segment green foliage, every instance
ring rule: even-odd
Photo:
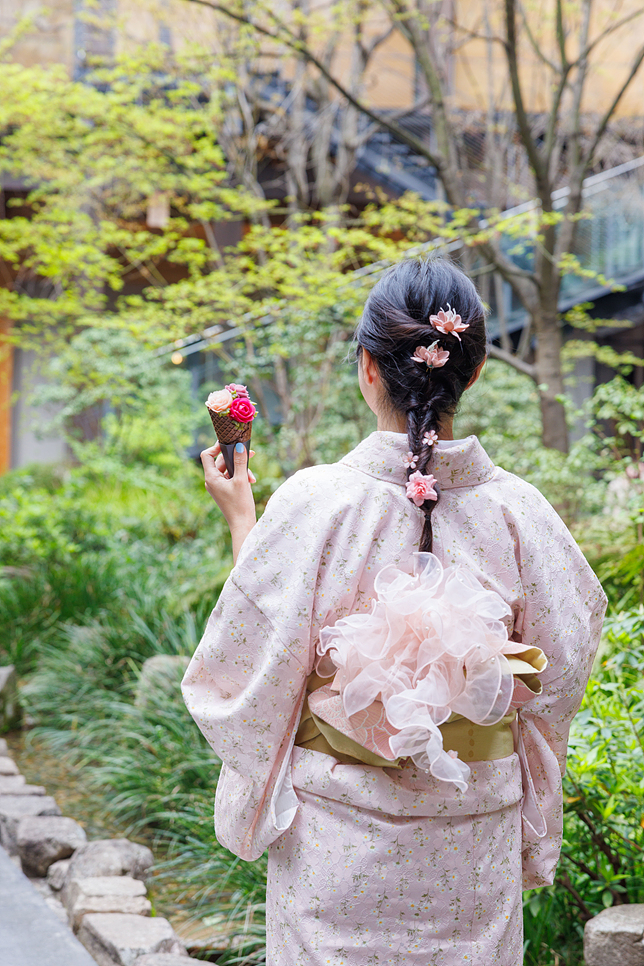
[[[44,335],[67,334],[69,325],[100,326],[101,319],[87,314],[108,307],[108,300],[138,276],[154,286],[165,282],[159,265],[173,263],[183,275],[198,275],[214,256],[206,241],[190,233],[190,225],[249,216],[258,209],[258,199],[243,190],[228,187],[225,161],[216,139],[221,117],[216,97],[201,101],[202,87],[194,82],[194,65],[188,51],[173,58],[163,46],[148,45],[138,55],[121,57],[115,67],[95,72],[94,85],[70,81],[63,69],[0,64],[0,129],[4,132],[0,149],[0,171],[18,171],[35,186],[28,198],[29,211],[0,221],[0,258],[21,273],[21,280],[40,279],[43,284],[30,292],[24,284],[0,291],[0,312],[21,323],[21,340]],[[162,229],[149,229],[144,218],[149,204],[168,204],[170,216]]]
[[[335,307],[325,309],[313,317],[293,306],[281,312],[274,323],[248,333],[227,359],[226,370],[233,379],[242,372],[265,414],[273,401],[278,422],[272,425],[268,419],[258,420],[255,436],[258,449],[263,449],[279,467],[281,476],[289,475],[303,466],[332,462],[342,457],[375,427],[375,420],[363,400],[358,386],[356,366],[348,360],[348,351],[355,326],[356,304],[344,302]]]
[[[46,428],[64,434],[80,459],[87,463],[102,455],[113,457],[115,463],[127,466],[133,463],[153,467],[164,474],[181,471],[184,461],[184,451],[191,441],[196,422],[195,407],[192,399],[189,374],[144,350],[130,334],[123,331],[106,328],[84,330],[73,337],[47,365],[45,383],[37,389],[38,403],[53,407],[55,414]],[[93,413],[100,432],[93,447],[87,441],[86,416]]]
[[[644,386],[638,389],[621,376],[617,376],[610,381],[599,385],[594,393],[593,402],[593,411],[597,420],[608,421],[613,434],[608,438],[620,455],[625,455],[636,461],[641,459],[644,441]]]
[[[24,567],[37,561],[60,562],[77,553],[82,545],[100,546],[102,539],[97,521],[88,508],[79,509],[71,496],[54,500],[49,492],[17,486],[0,499],[0,526],[2,530],[2,539],[0,543],[0,564],[11,567]]]
[[[601,453],[597,440],[589,434],[573,444],[568,455],[545,448],[541,442],[541,424],[537,388],[531,379],[497,360],[489,359],[478,382],[464,394],[461,409],[455,420],[454,434],[458,438],[475,433],[496,464],[535,485],[569,523],[602,510],[607,484],[598,473],[606,466],[606,457]],[[608,456],[609,466],[613,466],[613,458]]]
[[[585,922],[608,906],[644,902],[644,821],[642,813],[644,786],[644,734],[641,727],[644,714],[644,609],[640,608],[612,616],[607,621],[599,666],[590,683],[581,709],[571,728],[567,774],[564,781],[564,843],[555,886],[525,894],[526,966],[553,966],[558,961],[574,966],[583,962],[581,949]]]

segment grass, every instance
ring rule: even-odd
[[[185,709],[179,693],[180,670],[137,700],[141,668],[152,655],[191,656],[232,563],[223,520],[205,505],[194,474],[161,484],[121,467],[123,477],[82,471],[75,479],[39,479],[23,485],[24,495],[12,496],[36,550],[13,566],[9,555],[22,539],[19,529],[1,533],[0,539],[0,660],[17,664],[25,703],[36,723],[22,754],[42,763],[44,752],[61,782],[82,786],[68,795],[70,814],[80,817],[86,801],[88,827],[134,836],[153,846],[157,860],[152,890],[158,911],[238,939],[224,952],[198,954],[223,963],[259,966],[264,961],[266,860],[246,864],[223,849],[215,840],[212,813],[219,763]],[[611,623],[602,659],[614,663],[600,670],[593,699],[602,712],[578,719],[594,740],[577,733],[570,770],[582,793],[583,807],[605,824],[608,846],[615,851],[621,877],[617,882],[602,864],[600,848],[585,831],[576,790],[569,791],[565,847],[573,858],[581,854],[592,875],[583,874],[565,856],[561,868],[594,912],[625,895],[631,901],[643,901],[642,884],[636,873],[642,830],[624,808],[644,792],[629,786],[634,751],[628,744],[629,713],[640,704],[636,691],[644,666],[621,661],[620,655],[641,653],[642,621],[632,589],[631,570],[641,564],[617,539],[597,544],[597,565],[606,567],[606,581],[614,606],[631,608]],[[561,876],[557,886],[525,894],[526,966],[581,966],[582,917]],[[616,721],[610,740],[602,735],[602,715]],[[29,514],[29,492],[38,486],[37,515]],[[631,695],[632,705],[620,703],[619,688]],[[25,770],[30,780],[39,781],[35,768]],[[46,528],[49,513],[56,522],[51,532]],[[597,519],[596,532],[604,533],[603,519]],[[72,511],[83,508],[78,521]]]

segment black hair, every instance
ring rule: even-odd
[[[365,348],[372,356],[384,385],[392,411],[406,415],[409,450],[418,457],[417,466],[408,468],[407,477],[417,470],[426,475],[431,461],[432,447],[423,442],[423,436],[432,430],[438,433],[442,417],[455,414],[461,396],[486,355],[485,309],[474,284],[459,268],[446,258],[405,259],[387,271],[378,281],[368,297],[355,337],[358,354]],[[430,317],[449,305],[469,327],[459,333],[460,339],[453,333],[443,334],[430,323]],[[430,347],[437,340],[439,349],[449,350],[449,359],[443,367],[432,368],[411,360],[418,346]],[[425,520],[420,546],[420,551],[432,551],[431,514],[437,501],[427,500],[422,504]]]

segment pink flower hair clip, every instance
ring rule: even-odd
[[[406,495],[416,506],[420,507],[425,500],[431,500],[435,501],[439,498],[435,488],[436,479],[432,474],[424,475],[419,471],[412,473],[406,485]]]
[[[440,309],[437,315],[430,315],[429,322],[440,332],[444,334],[453,334],[461,341],[459,333],[465,330],[469,327],[469,323],[463,323],[460,315],[447,303],[448,310]]]
[[[415,469],[419,457],[409,450],[402,458],[404,466],[407,468]]]
[[[411,357],[412,361],[426,364],[429,369],[442,367],[448,362],[450,352],[436,347],[440,344],[437,339],[428,347],[420,346],[416,348],[414,356]]]
[[[429,447],[433,446],[438,440],[438,435],[433,429],[425,433],[422,440],[423,444]]]

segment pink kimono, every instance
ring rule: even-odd
[[[376,574],[389,563],[406,569],[418,548],[424,516],[405,496],[407,436],[376,431],[339,462],[301,470],[279,488],[245,543],[185,676],[182,689],[188,708],[223,765],[216,794],[215,825],[218,841],[248,861],[269,850],[267,909],[267,966],[366,966],[370,964],[512,966],[522,963],[522,889],[552,883],[562,838],[562,778],[570,723],[580,704],[599,639],[606,600],[601,587],[562,521],[535,488],[494,465],[475,437],[438,445],[430,466],[442,492],[433,516],[434,553],[444,565],[462,564],[509,605],[513,616],[510,638],[542,648],[550,662],[542,676],[543,692],[521,708],[515,726],[515,753],[506,758],[473,763],[466,792],[423,772],[410,762],[397,769],[339,763],[334,757],[293,745],[321,630],[345,616],[370,610]]]

